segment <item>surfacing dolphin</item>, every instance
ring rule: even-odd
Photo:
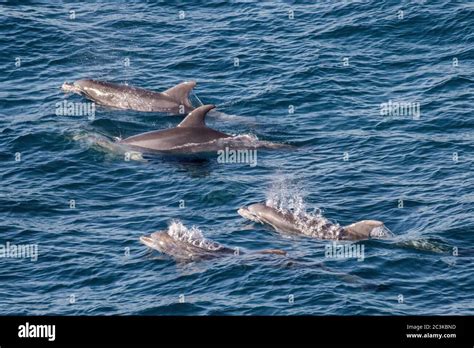
[[[196,85],[195,81],[184,82],[173,87],[163,92],[156,92],[136,87],[108,82],[88,79],[83,79],[70,84],[65,82],[61,88],[66,92],[70,92],[79,94],[101,105],[121,109],[128,109],[149,112],[159,112],[177,114],[186,114],[194,109],[188,95]]]
[[[197,108],[187,115],[186,117],[177,127],[168,129],[148,132],[130,137],[120,141],[121,144],[126,144],[140,151],[153,151],[175,153],[187,153],[212,152],[226,148],[247,149],[264,148],[268,148],[272,149],[276,148],[289,147],[286,145],[273,143],[265,141],[259,141],[248,136],[232,136],[210,128],[205,125],[205,118],[208,112],[216,107],[213,105],[204,105]]]
[[[189,230],[179,222],[173,222],[170,226],[168,230],[164,230],[155,232],[148,236],[144,236],[140,237],[140,241],[145,245],[150,248],[158,251],[169,256],[178,261],[193,261],[220,257],[232,255],[238,256],[243,254],[250,253],[237,248],[231,248],[211,240],[204,238],[200,231],[194,228]],[[286,252],[278,249],[267,249],[251,252],[258,254],[267,254],[286,255]]]
[[[375,220],[363,220],[343,227],[333,223],[322,216],[296,216],[290,211],[281,211],[275,208],[262,203],[256,203],[245,207],[241,207],[238,212],[241,216],[249,220],[269,225],[279,232],[304,235],[320,239],[343,240],[383,239],[392,236],[392,233],[384,226],[383,222]]]

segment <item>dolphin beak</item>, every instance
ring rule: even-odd
[[[77,88],[74,84],[69,84],[71,83],[64,82],[61,88],[64,92],[77,93],[78,93],[78,89]]]
[[[242,216],[242,217],[255,222],[260,222],[260,219],[247,208],[249,207],[244,207],[246,206],[239,208],[237,212],[238,212],[238,214]]]
[[[245,218],[247,218],[247,216],[249,213],[247,207],[243,207],[239,208],[237,212],[238,212],[238,214]]]
[[[141,242],[148,247],[152,248],[154,247],[154,243],[153,239],[147,236],[141,236],[140,239]]]

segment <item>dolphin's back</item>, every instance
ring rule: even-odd
[[[149,132],[130,137],[123,140],[120,142],[132,146],[157,151],[165,151],[178,150],[184,147],[198,144],[209,143],[215,140],[230,137],[224,133],[205,127],[194,128],[192,127],[186,127],[184,128],[174,128]]]
[[[88,80],[79,80],[74,83],[74,87],[82,94],[92,100],[102,105],[122,109],[130,109],[151,112],[151,111],[177,113],[182,111],[187,113],[193,109],[191,104],[188,99],[188,94],[193,87],[183,84],[176,86],[170,90],[175,89],[173,94],[168,94],[165,92],[157,92],[131,86],[104,81]],[[182,89],[176,89],[182,85]]]
[[[263,205],[263,214],[262,216],[267,223],[271,225],[277,230],[281,232],[294,233],[302,233],[296,222],[294,215],[289,212],[282,212],[274,208]]]
[[[168,129],[149,132],[130,137],[121,141],[121,143],[147,150],[157,151],[196,152],[201,152],[214,151],[217,146],[215,141],[224,138],[230,137],[229,135],[207,127],[205,124],[205,117],[208,112],[216,106],[213,105],[204,105],[190,112],[186,117],[177,127]]]
[[[180,238],[170,235],[168,231],[158,231],[150,235],[150,237],[142,237],[141,240],[144,244],[160,252],[168,255],[178,260],[187,260],[208,259],[235,253],[234,249],[227,247],[215,242],[202,238],[195,239],[185,238]]]

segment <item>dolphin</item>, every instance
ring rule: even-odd
[[[156,92],[136,87],[108,82],[88,79],[75,81],[71,84],[66,82],[62,85],[62,89],[66,92],[76,93],[85,97],[101,105],[121,109],[128,109],[149,112],[159,112],[177,114],[186,114],[194,109],[188,95],[196,85],[195,81],[184,82],[173,87],[163,92]]]
[[[148,236],[141,236],[140,241],[145,245],[150,248],[172,257],[174,259],[180,261],[191,261],[215,258],[232,255],[237,256],[248,253],[237,248],[231,248],[205,238],[201,235],[196,236],[191,234],[175,234],[171,229],[159,231],[152,233]],[[252,252],[258,254],[265,254],[286,255],[286,252],[278,249],[266,249]]]
[[[241,216],[249,220],[269,225],[280,232],[305,235],[321,239],[346,240],[382,239],[392,236],[392,233],[385,227],[383,222],[375,220],[365,220],[353,223],[343,227],[333,223],[321,216],[305,217],[301,218],[295,215],[290,211],[281,211],[275,208],[262,203],[257,203],[242,207],[237,211]]]
[[[232,136],[210,128],[205,125],[205,118],[208,112],[216,107],[213,105],[203,105],[190,112],[186,117],[177,127],[163,130],[152,131],[129,137],[120,141],[121,144],[125,144],[140,151],[152,151],[178,153],[186,153],[209,152],[219,150],[225,147],[242,149],[262,147],[267,148],[274,148],[285,147],[284,145],[263,141],[245,141],[244,136]]]

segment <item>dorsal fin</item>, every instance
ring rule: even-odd
[[[364,220],[342,227],[355,239],[368,239],[371,235],[372,231],[377,228],[382,232],[386,229],[383,222],[375,220]]]
[[[207,113],[211,110],[215,108],[215,105],[210,104],[208,105],[204,105],[197,108],[187,115],[186,118],[176,127],[205,127],[205,117]]]
[[[189,107],[192,107],[192,105],[188,98],[191,91],[196,85],[196,81],[188,81],[179,84],[163,92],[165,94],[172,98],[176,101],[182,105]]]

